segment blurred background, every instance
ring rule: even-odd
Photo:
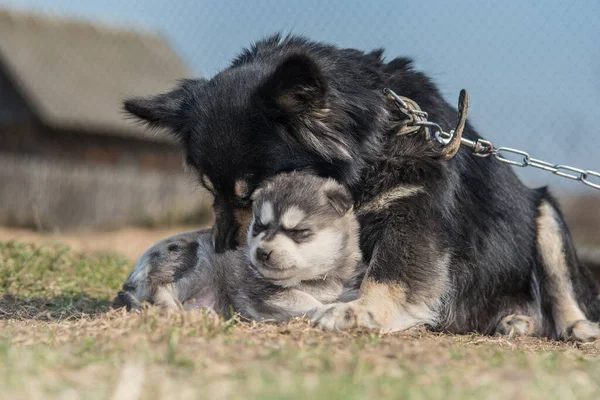
[[[496,145],[521,149],[542,160],[600,171],[600,1],[568,1],[483,2],[474,0],[440,1],[263,1],[55,0],[0,0],[0,227],[0,240],[57,238],[83,248],[120,251],[135,259],[151,243],[166,235],[210,223],[209,198],[183,170],[180,149],[166,136],[148,131],[123,117],[119,101],[126,96],[151,94],[168,89],[177,79],[193,76],[211,77],[225,66],[242,48],[273,32],[304,34],[316,40],[367,50],[384,46],[388,59],[403,55],[414,58],[417,67],[432,76],[449,102],[455,105],[460,88],[467,88],[471,96],[470,120],[478,130]],[[563,205],[581,255],[591,265],[600,261],[600,191],[547,173],[526,168],[517,171],[529,186],[548,185]]]

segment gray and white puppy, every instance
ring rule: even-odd
[[[279,174],[264,183],[253,195],[253,218],[249,228],[247,245],[239,249],[219,254],[215,252],[209,229],[181,234],[162,240],[146,251],[116,297],[114,307],[138,308],[141,302],[146,301],[168,309],[208,307],[227,317],[234,311],[249,319],[283,321],[292,317],[306,314],[311,310],[333,302],[355,300],[365,268],[362,262],[358,239],[359,226],[352,209],[353,200],[348,190],[333,180],[298,172]]]

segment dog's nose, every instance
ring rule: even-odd
[[[264,262],[268,260],[270,255],[272,251],[270,250],[265,249],[261,247],[259,247],[256,251],[257,259],[260,261]]]

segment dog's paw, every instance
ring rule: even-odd
[[[358,327],[371,328],[379,328],[375,321],[371,312],[358,305],[347,303],[335,303],[311,311],[311,319],[314,324],[322,329],[331,331],[338,330],[345,330]]]
[[[510,337],[517,336],[525,336],[532,335],[535,331],[535,323],[533,319],[525,315],[516,314],[512,314],[503,318],[496,329],[496,333],[502,335],[506,335]]]
[[[563,338],[564,340],[571,341],[587,342],[596,340],[600,338],[600,324],[587,320],[579,320],[564,331]]]

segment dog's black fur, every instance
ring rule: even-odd
[[[398,58],[385,63],[382,49],[369,53],[313,42],[300,37],[273,36],[252,46],[233,61],[231,66],[210,80],[185,80],[173,91],[147,99],[131,99],[125,102],[125,110],[153,126],[169,128],[180,139],[190,164],[209,182],[215,198],[216,221],[214,231],[217,252],[235,247],[240,225],[236,221],[236,210],[248,209],[252,190],[266,178],[282,171],[310,170],[322,176],[333,177],[352,191],[361,220],[361,247],[369,267],[367,280],[401,290],[394,300],[432,311],[430,317],[417,317],[433,329],[458,333],[475,331],[494,334],[501,319],[510,314],[524,314],[536,320],[536,333],[550,337],[565,337],[565,329],[555,327],[557,287],[545,284],[555,270],[544,265],[540,253],[540,205],[549,203],[558,214],[556,204],[545,189],[526,189],[510,168],[493,160],[473,157],[465,147],[447,162],[441,156],[441,149],[420,134],[396,135],[401,119],[381,93],[385,86],[417,102],[430,118],[449,130],[457,120],[457,111],[445,101],[428,76],[414,70],[409,59]],[[589,320],[600,321],[600,305],[597,287],[588,271],[579,264],[561,216],[556,216],[568,268],[566,281],[571,283],[576,302]],[[416,187],[415,194],[401,198],[380,197],[401,187]],[[463,136],[472,140],[480,137],[468,122]],[[364,305],[370,319],[379,320],[377,312]],[[243,182],[247,193],[236,193],[236,182]],[[364,207],[375,202],[379,207]]]

